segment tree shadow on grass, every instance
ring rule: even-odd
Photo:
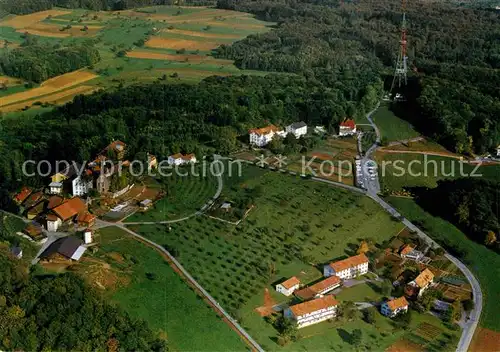
[[[347,343],[351,344],[352,340],[352,335],[348,332],[346,330],[338,328],[337,331],[342,340]]]

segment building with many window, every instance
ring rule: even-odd
[[[293,320],[297,325],[298,328],[300,328],[318,323],[333,318],[337,315],[338,302],[332,295],[326,296],[291,306],[284,311],[284,316],[289,319]]]
[[[360,254],[340,261],[334,262],[324,266],[324,276],[329,277],[335,275],[342,279],[350,279],[367,273],[369,261],[365,254]]]
[[[286,132],[277,127],[278,126],[270,125],[269,126],[257,129],[253,129],[249,130],[249,140],[250,144],[255,146],[262,147],[268,144],[274,137],[276,135],[283,137],[286,137]]]

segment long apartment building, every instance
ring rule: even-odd
[[[321,297],[331,291],[339,287],[342,283],[340,278],[336,276],[331,276],[315,284],[310,286],[294,292],[295,296],[303,300],[309,300],[315,298]]]
[[[337,276],[342,279],[349,279],[354,278],[358,276],[366,274],[368,271],[368,267],[369,261],[365,254],[360,254],[340,261],[334,262],[324,266],[324,276],[327,277],[333,276]]]
[[[289,319],[292,319],[297,324],[297,328],[300,328],[318,323],[335,317],[337,313],[338,302],[331,294],[323,297],[312,300],[291,306],[284,311],[284,316]]]

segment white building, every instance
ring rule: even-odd
[[[334,275],[339,277],[342,279],[349,279],[368,273],[368,268],[369,260],[364,254],[360,254],[340,261],[334,262],[324,266],[324,276],[329,277]]]
[[[286,132],[287,134],[290,133],[294,134],[297,139],[307,134],[307,127],[306,123],[302,122],[296,122],[286,127]]]
[[[296,323],[298,328],[300,328],[318,323],[335,317],[337,313],[338,301],[331,295],[329,295],[324,297],[301,303],[287,308],[284,312],[285,317],[292,320]]]
[[[168,160],[168,164],[177,166],[186,164],[191,163],[196,163],[197,161],[196,157],[194,154],[190,154],[184,155],[180,153],[179,153],[169,156]]]
[[[339,128],[339,136],[348,136],[356,134],[357,128],[356,130],[356,125],[353,119],[348,119],[340,123]]]
[[[325,134],[327,132],[325,127],[323,126],[315,126],[314,131],[314,133],[319,134]]]
[[[273,139],[276,134],[281,137],[285,137],[287,133],[284,131],[273,125],[268,126],[263,128],[257,129],[253,129],[249,130],[249,138],[250,144],[255,145],[259,147],[262,147],[266,145]]]
[[[58,228],[62,225],[62,221],[60,218],[53,214],[49,214],[47,217],[46,221],[47,223],[47,231],[52,232],[57,232]]]
[[[91,188],[92,190],[93,184],[91,177],[87,180],[86,180],[80,176],[78,176],[72,180],[72,192],[73,196],[82,196],[88,193]]]
[[[384,302],[381,306],[381,314],[382,314],[388,317],[394,317],[401,313],[406,313],[408,310],[408,305],[409,305],[405,297],[403,295],[402,297],[394,299]]]
[[[497,157],[500,157],[500,145],[498,145],[496,149],[496,153]]]
[[[409,245],[405,245],[401,250],[399,255],[403,258],[410,259],[415,261],[419,261],[423,259],[425,255],[421,252],[415,249],[411,246]]]
[[[289,296],[292,295],[294,291],[298,289],[300,285],[300,280],[294,276],[287,280],[277,285],[276,286],[276,291],[285,295],[285,296]]]
[[[93,242],[93,233],[91,229],[86,229],[84,232],[84,242],[85,244],[89,244]]]
[[[63,184],[60,182],[51,182],[49,185],[49,192],[52,194],[61,194],[63,189]]]

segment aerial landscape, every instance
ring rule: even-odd
[[[500,352],[500,304],[500,129],[500,2],[493,0],[293,0],[0,0],[0,293],[0,347],[1,351],[378,351],[395,352],[454,351]]]

